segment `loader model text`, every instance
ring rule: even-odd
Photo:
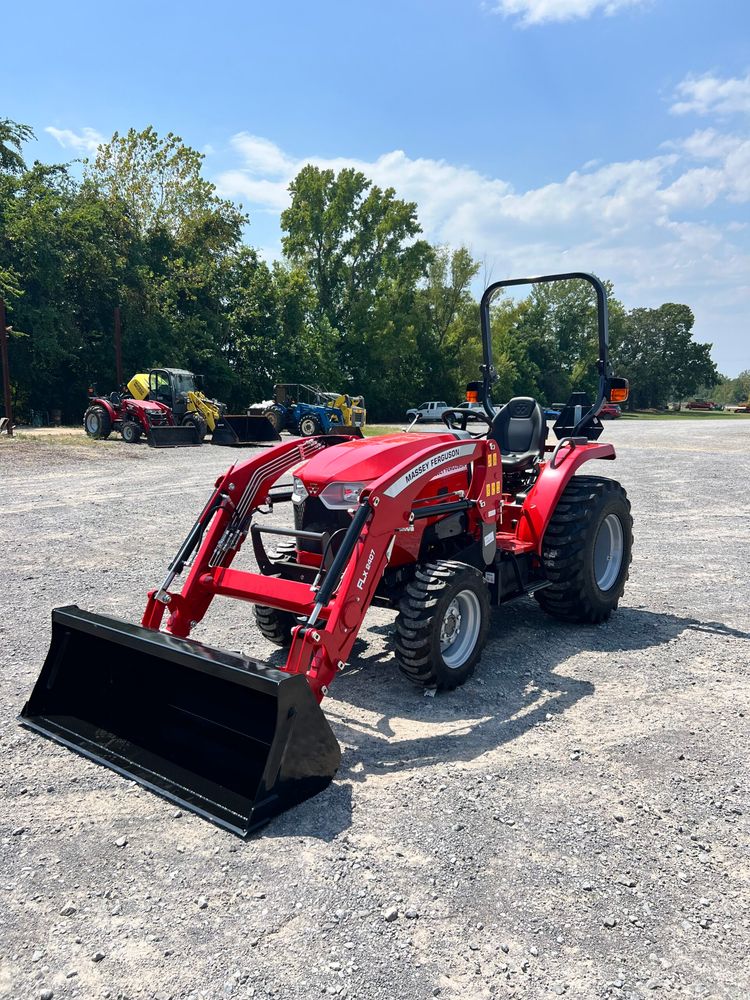
[[[375,557],[375,550],[371,549],[366,562],[364,570],[361,577],[358,580],[356,586],[361,591],[363,590]]]

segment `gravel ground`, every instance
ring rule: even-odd
[[[17,998],[303,998],[324,996],[386,998],[582,997],[747,997],[750,993],[750,931],[747,817],[750,618],[747,605],[750,477],[747,424],[706,420],[698,423],[622,422],[606,426],[619,451],[618,463],[593,470],[621,479],[632,500],[637,545],[625,600],[608,624],[582,628],[555,623],[529,600],[498,611],[481,666],[469,684],[454,693],[427,699],[399,676],[389,652],[393,614],[372,610],[351,665],[337,680],[324,708],[343,749],[343,764],[333,786],[244,842],[17,726],[15,721],[48,649],[50,608],[69,603],[138,621],[147,589],[156,583],[219,473],[239,453],[211,447],[164,452],[114,441],[89,444],[71,437],[5,440],[0,447],[0,546],[2,702],[0,808],[0,996]],[[256,634],[248,606],[219,601],[195,637],[265,658],[279,655]]]

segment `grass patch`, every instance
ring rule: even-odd
[[[386,425],[368,425],[363,428],[363,433],[365,437],[378,436],[394,433],[399,433],[404,430],[404,426]]]
[[[48,445],[73,446],[94,446],[102,443],[90,438],[86,435],[72,431],[68,433],[63,432],[47,433],[37,431],[29,432],[22,430],[14,429],[14,434],[12,438],[8,438],[4,435],[0,437],[0,441],[6,441]]]

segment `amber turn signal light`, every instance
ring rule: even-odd
[[[610,403],[619,403],[624,402],[628,399],[629,393],[629,381],[625,378],[610,376],[607,381],[607,397]]]

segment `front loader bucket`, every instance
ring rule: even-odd
[[[147,436],[148,445],[158,448],[178,447],[200,445],[201,441],[198,427],[193,423],[184,425],[166,425],[152,426]]]
[[[280,435],[266,416],[258,414],[238,414],[236,415],[224,415],[216,427],[212,435],[212,444],[233,447],[252,445],[257,443],[276,442],[281,440]]]
[[[70,606],[52,610],[52,642],[41,673],[20,718],[22,724],[108,767],[234,833],[245,836],[285,810],[323,790],[333,778],[340,763],[340,748],[303,674],[288,674],[260,661]]]
[[[345,436],[362,439],[365,436],[359,426],[337,425],[332,425],[329,430],[324,433],[329,434]]]

